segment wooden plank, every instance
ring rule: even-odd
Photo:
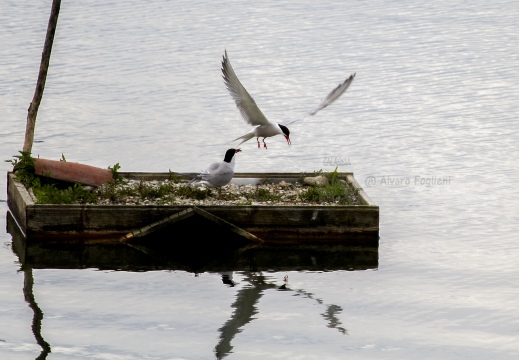
[[[372,207],[378,207],[359,184],[352,174],[351,173],[346,175],[347,179],[347,180],[358,192],[359,197],[361,200],[363,205],[374,206]]]
[[[277,172],[265,173],[244,173],[236,172],[233,177],[234,180],[251,179],[256,179],[264,181],[269,179],[279,181],[285,179],[292,182],[300,180],[305,177],[316,175],[312,173],[303,172],[299,173],[281,173]],[[197,172],[185,172],[187,173],[171,172],[154,173],[146,172],[119,172],[119,176],[132,180],[141,180],[148,181],[155,180],[162,181],[171,179],[175,176],[182,179],[190,179],[198,174]],[[343,179],[347,180],[348,175],[354,175],[350,172],[338,172],[338,176]]]
[[[68,205],[64,207],[60,205],[38,205],[27,208],[28,231],[33,233],[49,231],[73,231],[77,229],[106,231],[107,230],[126,231],[145,226],[186,209],[191,206],[126,206]],[[346,206],[323,207],[305,206],[239,206],[199,206],[199,208],[241,228],[254,227],[307,227],[337,225],[359,229],[366,228],[378,228],[378,210],[363,206],[353,208]]]
[[[27,207],[33,205],[34,203],[32,199],[24,185],[16,180],[16,175],[10,172],[7,177],[7,192],[8,190],[7,198],[8,206],[12,214],[16,221],[19,225],[22,232],[26,233],[27,225],[27,219],[26,215],[27,211]]]
[[[133,230],[123,236],[119,241],[126,242],[131,239],[144,236],[150,234],[163,228],[164,227],[175,223],[193,215],[194,211],[194,208],[187,208],[165,218],[142,227]]]

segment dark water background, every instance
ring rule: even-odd
[[[62,2],[45,92],[38,116],[33,154],[52,159],[62,158],[105,168],[119,162],[122,171],[197,171],[222,157],[228,142],[248,131],[221,80],[220,63],[225,48],[239,77],[268,118],[282,122],[310,108],[349,74],[357,72],[353,85],[337,103],[291,128],[292,147],[281,138],[270,139],[268,151],[258,150],[253,141],[243,144],[235,169],[241,172],[291,172],[329,170],[351,171],[381,209],[380,247],[367,255],[367,266],[351,266],[351,253],[341,253],[347,261],[332,269],[290,267],[291,251],[274,266],[258,272],[236,265],[233,271],[234,288],[221,282],[226,266],[194,274],[189,268],[126,268],[122,252],[119,268],[94,262],[85,269],[58,269],[51,253],[42,260],[54,261],[54,267],[21,267],[10,232],[0,233],[0,358],[11,359],[174,359],[430,359],[515,359],[519,357],[518,256],[518,115],[519,6],[513,1],[436,2],[282,1],[209,3],[202,1],[158,1]],[[12,159],[23,146],[27,109],[34,93],[51,2],[3,1],[0,8],[0,152],[3,160]],[[1,221],[7,228],[6,176],[11,164],[2,161]],[[314,250],[324,265],[335,256]],[[288,291],[280,291],[288,274]]]

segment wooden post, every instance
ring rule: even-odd
[[[34,137],[35,124],[38,110],[42,98],[46,80],[54,37],[60,8],[61,0],[53,0],[47,31],[40,67],[39,74],[33,99],[29,107],[28,112],[25,139],[23,149],[24,152],[32,152],[32,148]]]

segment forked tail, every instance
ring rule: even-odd
[[[229,142],[233,142],[238,140],[243,139],[236,147],[238,147],[243,143],[253,138],[254,136],[254,134],[250,133],[248,133],[235,139]]]

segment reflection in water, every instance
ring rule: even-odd
[[[25,274],[24,294],[26,300],[34,312],[33,333],[42,350],[38,359],[45,359],[51,348],[41,334],[41,324],[43,315],[34,298],[32,269],[37,268],[50,268],[75,269],[92,268],[134,271],[159,270],[183,270],[196,274],[204,272],[218,272],[224,285],[232,287],[237,285],[233,278],[234,272],[239,271],[244,277],[242,281],[248,284],[237,291],[237,295],[231,306],[234,310],[231,316],[219,330],[219,340],[213,351],[218,360],[230,354],[233,348],[232,341],[254,317],[258,312],[257,304],[267,290],[285,291],[311,300],[326,308],[319,314],[326,322],[328,328],[336,329],[343,334],[347,334],[338,317],[343,308],[335,304],[324,304],[323,299],[301,289],[291,289],[288,285],[288,277],[285,276],[281,285],[270,280],[261,273],[267,270],[281,272],[287,271],[322,270],[357,270],[374,269],[378,267],[378,248],[372,247],[362,248],[323,243],[310,245],[251,245],[233,241],[219,242],[183,241],[172,238],[171,234],[142,238],[137,241],[122,243],[78,243],[71,240],[31,242],[28,243],[14,221],[8,214],[8,231],[13,237],[13,251],[17,254]]]
[[[237,284],[236,283],[233,279],[233,271],[224,271],[226,272],[221,272],[222,280],[223,284],[230,285],[228,286],[233,287]]]
[[[327,305],[327,309],[325,313],[322,314],[324,318],[328,320],[329,321],[328,326],[328,327],[332,328],[336,328],[340,333],[346,334],[348,330],[338,325],[341,325],[341,323],[338,319],[336,315],[342,311],[342,308],[337,305],[333,304],[331,305]]]
[[[219,341],[214,350],[215,355],[217,359],[222,359],[226,356],[231,353],[233,347],[231,344],[232,339],[243,330],[244,326],[253,320],[253,316],[259,313],[256,305],[265,291],[271,289],[288,291],[292,291],[288,286],[288,276],[284,277],[284,284],[280,286],[277,284],[266,281],[266,277],[262,274],[250,273],[245,273],[244,281],[246,281],[252,285],[251,287],[245,287],[238,292],[235,300],[231,307],[235,309],[230,319],[219,329],[220,335]],[[336,328],[341,334],[347,334],[347,330],[340,326],[341,323],[337,316],[342,310],[340,306],[333,304],[326,306],[325,312],[321,314],[328,323],[328,328]],[[316,301],[320,304],[323,304],[322,299],[316,298],[311,294],[302,290],[296,290],[295,292],[308,298]],[[229,277],[229,274],[224,275]]]
[[[326,305],[326,309],[324,313],[321,314],[324,319],[328,321],[328,328],[336,328],[339,332],[343,334],[347,334],[347,330],[339,325],[342,324],[338,318],[337,315],[342,311],[342,307],[334,304],[329,304],[331,305]],[[319,298],[315,298],[313,294],[300,289],[301,290],[294,290],[297,294],[307,298],[315,300],[318,304],[323,305],[323,300]],[[288,276],[285,276],[284,280],[285,284],[279,287],[280,290],[292,290],[287,287],[288,280]]]
[[[32,330],[36,340],[39,345],[41,346],[42,350],[40,354],[35,360],[46,359],[47,354],[51,352],[51,346],[46,342],[41,334],[41,325],[43,318],[43,313],[36,302],[34,297],[33,290],[33,286],[34,282],[32,272],[32,268],[28,266],[22,266],[22,270],[24,271],[24,285],[23,289],[24,297],[27,302],[34,313],[32,325]]]
[[[219,329],[220,335],[219,341],[214,350],[217,359],[221,359],[232,351],[232,347],[231,342],[237,333],[239,333],[241,328],[251,321],[253,316],[258,313],[255,305],[261,296],[262,292],[267,288],[264,283],[264,282],[254,278],[251,274],[244,278],[251,283],[252,287],[245,287],[238,292],[235,300],[231,307],[235,309],[230,319]]]

